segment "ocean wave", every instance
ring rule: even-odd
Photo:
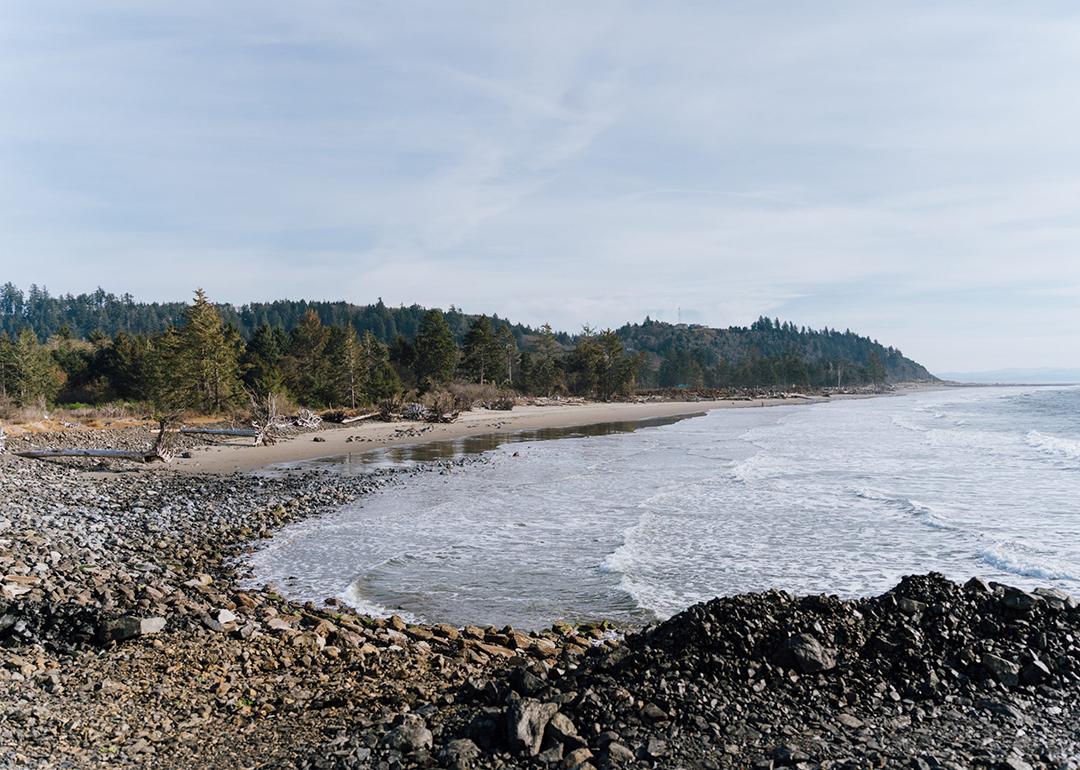
[[[918,425],[917,425],[909,421],[898,415],[892,415],[890,419],[892,424],[897,427],[910,432],[923,433],[928,433],[932,429]]]
[[[363,595],[358,581],[353,581],[338,598],[360,614],[378,618],[388,618],[395,613],[408,623],[422,623],[422,619],[402,610],[393,610],[370,600]]]
[[[930,506],[913,499],[898,495],[894,495],[866,488],[853,491],[854,496],[860,499],[884,504],[889,507],[911,516],[927,527],[944,531],[958,531],[962,529],[949,523],[943,515]]]
[[[731,478],[741,483],[750,483],[786,475],[797,469],[796,465],[789,461],[763,452],[759,452],[734,464],[729,471]]]
[[[1042,433],[1034,430],[1027,433],[1026,440],[1028,445],[1046,454],[1075,461],[1080,461],[1080,440],[1060,437]]]
[[[1061,581],[1074,581],[1078,579],[1075,573],[1054,562],[1035,550],[1014,541],[1000,541],[978,551],[978,558],[985,564],[1003,572],[1014,575],[1042,580]]]

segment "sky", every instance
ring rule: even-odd
[[[104,289],[148,300],[182,300],[198,285],[219,302],[303,298],[450,306],[565,329],[614,326],[646,317],[721,326],[746,324],[763,314],[815,327],[849,328],[899,348],[935,371],[1080,365],[1080,7],[1067,2],[545,2],[204,2],[8,0],[0,6],[0,280],[47,286],[54,294]]]

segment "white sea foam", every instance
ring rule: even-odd
[[[1074,461],[1080,461],[1080,440],[1050,435],[1033,430],[1027,433],[1026,440],[1028,445],[1044,453]]]
[[[1077,581],[1075,573],[1045,554],[1037,553],[1032,549],[1014,541],[1001,541],[979,550],[978,557],[985,564],[1008,574],[1041,580],[1056,581]]]
[[[889,589],[902,575],[935,570],[962,581],[977,573],[1026,587],[1050,583],[1080,595],[1080,474],[1061,470],[1078,464],[1080,449],[1072,438],[1080,428],[1080,392],[1037,391],[1021,410],[1004,389],[972,389],[895,398],[840,401],[819,407],[720,410],[694,420],[637,433],[515,445],[519,459],[471,465],[450,475],[420,474],[317,523],[291,525],[251,559],[256,581],[274,581],[288,596],[304,600],[335,596],[364,612],[436,621],[543,627],[559,617],[647,622],[713,596],[777,587],[788,591],[867,595]]]
[[[864,500],[881,503],[893,509],[910,515],[923,525],[944,531],[959,531],[958,527],[950,523],[944,513],[916,500],[900,495],[894,495],[867,488],[863,488],[853,491],[856,497]]]
[[[370,600],[364,596],[358,582],[352,583],[337,597],[360,614],[378,618],[388,618],[394,614],[398,614],[405,621],[411,623],[420,623],[422,619],[404,610],[393,610]]]

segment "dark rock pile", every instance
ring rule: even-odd
[[[385,758],[406,766],[607,768],[614,767],[715,768],[865,768],[889,766],[923,768],[1075,768],[1080,757],[1080,611],[1070,596],[1049,588],[1030,592],[971,579],[964,587],[933,574],[909,577],[881,597],[848,601],[826,596],[795,598],[777,591],[723,598],[694,606],[671,620],[628,637],[622,646],[590,655],[579,667],[550,668],[524,661],[461,693],[455,704],[429,709],[424,726],[436,736],[433,744]]]

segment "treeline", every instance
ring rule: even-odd
[[[762,316],[749,327],[718,329],[700,326],[673,325],[648,319],[641,324],[629,324],[616,331],[630,348],[650,351],[655,368],[646,368],[654,375],[646,379],[646,384],[662,387],[700,387],[715,388],[776,386],[813,388],[853,386],[889,382],[929,381],[935,379],[930,372],[895,349],[847,330],[814,330]]]
[[[538,330],[496,317],[467,315],[454,308],[444,313],[415,306],[391,308],[380,302],[364,306],[341,302],[280,301],[237,306],[211,303],[200,291],[194,303],[140,303],[103,292],[55,298],[35,286],[26,295],[10,283],[0,289],[0,395],[24,405],[39,400],[96,404],[114,400],[165,403],[170,393],[189,408],[216,412],[243,401],[250,394],[284,393],[311,407],[367,405],[393,394],[430,391],[456,381],[483,383],[536,395],[563,393],[611,399],[641,388],[818,388],[933,379],[927,370],[897,350],[846,330],[814,330],[763,317],[750,326],[720,329],[647,320],[611,331],[586,330],[574,336],[544,327]]]
[[[645,357],[627,352],[619,336],[611,331],[596,333],[587,330],[566,350],[549,326],[532,335],[535,348],[522,353],[512,327],[482,316],[472,318],[459,346],[446,315],[437,309],[424,312],[413,339],[398,334],[389,346],[369,331],[359,332],[353,324],[326,325],[312,307],[291,331],[264,323],[246,340],[199,289],[192,304],[184,308],[178,323],[157,334],[96,334],[89,340],[79,339],[65,326],[42,343],[32,328],[25,327],[13,338],[0,333],[0,396],[22,406],[46,402],[99,404],[116,400],[145,402],[159,412],[186,410],[215,415],[274,394],[285,394],[304,406],[320,408],[366,406],[413,391],[422,395],[461,381],[546,395],[562,391],[606,400],[631,394]]]
[[[62,332],[77,339],[95,340],[118,335],[155,335],[184,322],[187,305],[183,302],[155,303],[136,302],[130,294],[118,296],[99,289],[91,293],[53,297],[46,288],[32,285],[26,293],[9,282],[0,288],[0,331],[13,337],[26,328],[31,328],[42,342]],[[377,339],[388,344],[400,337],[415,339],[427,310],[419,305],[390,307],[380,300],[370,305],[357,305],[341,301],[280,300],[236,306],[222,302],[215,305],[224,322],[248,341],[265,325],[291,332],[313,311],[324,326],[352,326],[360,335],[369,332]],[[456,340],[462,343],[474,317],[452,307],[443,314]],[[491,321],[494,327],[508,326],[520,345],[526,336],[536,334],[536,330],[517,324],[512,324],[493,315]],[[556,335],[562,345],[570,342],[570,335],[563,333]]]

